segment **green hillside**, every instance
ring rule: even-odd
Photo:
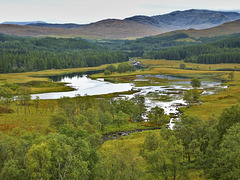
[[[158,51],[152,51],[143,56],[146,58],[157,59],[178,60],[182,60],[183,58],[186,62],[205,63],[209,64],[224,63],[239,63],[240,61],[240,34],[237,34],[233,35],[215,38],[204,38],[202,39],[203,43],[195,45],[191,45],[175,47],[173,48],[168,48]],[[221,40],[216,40],[219,39]]]
[[[80,67],[89,67],[98,66],[102,64],[112,63],[126,61],[128,60],[128,57],[124,54],[120,52],[106,50],[99,46],[92,44],[81,39],[53,38],[48,37],[44,38],[37,38],[23,37],[11,36],[0,34],[0,73],[17,72],[33,71],[49,69],[75,68]]]

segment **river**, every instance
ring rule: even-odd
[[[68,76],[63,77],[58,81],[60,82],[67,83],[66,85],[71,87],[75,89],[74,91],[63,92],[45,93],[31,95],[34,100],[38,95],[40,99],[58,99],[62,97],[74,97],[77,95],[82,95],[80,96],[89,95],[97,95],[108,94],[118,92],[122,92],[131,90],[134,86],[134,84],[128,83],[113,83],[104,81],[104,79],[100,79],[94,80],[90,78],[85,74],[81,76],[66,77]]]
[[[136,95],[141,95],[145,97],[146,113],[143,117],[147,121],[147,114],[150,109],[157,106],[164,109],[164,113],[173,117],[170,122],[169,127],[172,128],[174,124],[173,120],[178,117],[179,113],[178,108],[186,106],[187,104],[183,99],[184,92],[187,90],[192,88],[190,84],[190,80],[185,77],[179,77],[160,75],[137,75],[135,81],[148,81],[147,77],[163,78],[171,80],[167,86],[154,86],[136,87],[131,83],[113,83],[104,81],[104,79],[98,79],[94,80],[89,78],[87,74],[76,74],[72,75],[66,76],[50,77],[54,81],[63,82],[75,89],[74,91],[64,92],[45,93],[32,95],[32,99],[35,99],[37,96],[41,99],[58,99],[62,97],[74,97],[77,95],[85,96],[83,95],[99,95],[119,92],[123,92],[131,90],[136,90],[139,92],[129,95],[121,95],[124,97],[131,98]],[[209,95],[217,93],[226,87],[221,86],[221,82],[206,81],[202,81],[202,85],[201,88],[203,92],[202,95]]]

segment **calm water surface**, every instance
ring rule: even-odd
[[[122,83],[116,84],[104,81],[105,80],[101,79],[94,80],[90,78],[85,75],[81,75],[83,76],[66,77],[68,76],[63,77],[59,82],[69,83],[66,85],[72,87],[75,89],[74,91],[64,92],[44,93],[31,95],[33,100],[37,97],[35,96],[39,96],[40,99],[58,99],[62,97],[74,97],[77,95],[82,95],[80,96],[89,95],[97,95],[113,93],[118,92],[122,92],[131,90],[134,86],[133,84],[129,83]]]
[[[147,81],[146,77],[151,77],[164,78],[172,80],[177,80],[172,82],[167,86],[154,86],[138,87],[134,87],[134,84],[128,83],[113,83],[104,81],[104,79],[100,79],[94,80],[90,78],[85,74],[76,74],[74,75],[58,77],[52,77],[52,81],[57,81],[67,83],[67,86],[73,87],[75,90],[73,91],[65,92],[45,93],[32,95],[32,99],[35,99],[37,95],[41,99],[58,99],[62,97],[74,97],[77,95],[85,96],[83,95],[96,95],[107,94],[111,93],[128,91],[133,89],[140,91],[131,95],[124,95],[123,97],[133,98],[136,95],[142,95],[145,97],[146,113],[143,118],[148,119],[147,116],[148,112],[153,108],[157,106],[164,109],[164,113],[168,115],[172,114],[178,116],[179,114],[178,108],[188,105],[183,99],[184,91],[192,88],[190,84],[190,79],[186,81],[186,78],[176,77],[161,75],[142,75],[136,76],[136,81]],[[222,87],[220,82],[202,81],[201,89],[203,89],[203,95],[209,95],[213,94],[218,93],[219,89],[223,89],[228,87]],[[162,101],[158,100],[154,97],[155,96],[151,97],[151,93],[156,93],[159,95],[165,95],[171,97],[170,101]],[[168,127],[172,128],[175,125],[172,118]],[[183,81],[178,81],[182,79]]]

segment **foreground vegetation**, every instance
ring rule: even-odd
[[[1,179],[104,179],[196,179],[201,177],[203,179],[237,179],[239,175],[238,167],[239,168],[238,154],[239,145],[238,141],[239,137],[240,107],[237,105],[224,110],[219,117],[212,118],[205,122],[198,117],[194,116],[183,116],[180,121],[176,123],[174,131],[165,128],[165,125],[161,130],[155,131],[147,131],[127,137],[122,140],[108,141],[103,144],[101,134],[108,131],[114,126],[114,131],[119,130],[127,125],[129,130],[131,124],[140,120],[138,116],[136,109],[140,109],[140,104],[135,104],[131,101],[126,100],[116,101],[111,103],[104,99],[98,100],[94,98],[85,97],[73,99],[65,98],[58,100],[52,110],[41,111],[35,104],[35,109],[31,108],[18,114],[21,119],[25,118],[21,125],[17,125],[7,133],[0,133],[0,165]],[[49,117],[48,123],[44,125],[42,121]],[[39,115],[34,121],[33,114]],[[9,124],[4,123],[5,127]]]

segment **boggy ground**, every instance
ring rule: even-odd
[[[152,74],[159,74],[176,76],[180,76],[192,78],[198,78],[202,80],[222,81],[224,85],[229,87],[226,90],[214,95],[205,96],[201,96],[200,101],[203,101],[202,105],[198,105],[185,108],[180,109],[185,114],[193,114],[200,117],[204,120],[208,120],[212,116],[217,116],[221,113],[223,109],[239,103],[240,97],[240,72],[235,70],[234,75],[234,80],[229,80],[228,76],[231,71],[219,71],[226,69],[239,69],[240,65],[238,64],[203,64],[185,63],[182,61],[156,60],[140,60],[142,64],[148,68],[144,70],[140,70],[130,73],[126,73],[118,74],[120,73],[115,73],[109,76],[105,76],[103,73],[99,74],[92,75],[93,78],[100,78],[114,79],[119,82],[133,82],[137,86],[162,85],[166,85],[170,80],[155,78],[149,78],[149,81],[134,81],[136,75],[143,74],[141,75]],[[178,68],[181,63],[185,64],[187,69],[183,70]]]
[[[193,106],[181,109],[185,114],[194,114],[206,120],[208,120],[212,115],[217,116],[221,113],[224,108],[229,107],[235,104],[239,103],[240,83],[240,72],[235,70],[233,81],[229,80],[228,75],[231,71],[217,71],[215,70],[226,68],[233,68],[237,69],[240,65],[236,64],[212,64],[210,65],[202,64],[184,63],[186,67],[193,70],[183,70],[179,69],[179,65],[184,62],[180,61],[154,60],[140,60],[142,64],[148,68],[143,70],[139,70],[129,73],[115,73],[109,76],[106,76],[102,73],[93,75],[90,77],[97,78],[101,77],[109,79],[114,79],[120,82],[133,82],[136,86],[161,85],[167,84],[171,80],[149,77],[149,81],[134,81],[137,75],[156,74],[160,74],[178,76],[182,76],[192,78],[196,77],[202,80],[225,80],[224,84],[228,86],[226,90],[215,95],[206,96],[202,96],[200,100],[203,102],[201,106]],[[31,88],[32,93],[37,93],[59,91],[67,91],[71,90],[70,88],[58,83],[50,81],[46,76],[67,74],[74,72],[80,72],[105,69],[106,65],[103,66],[87,68],[68,69],[58,70],[49,70],[34,72],[18,73],[0,74],[0,84],[4,84],[6,82],[13,83],[24,84]],[[46,110],[50,103],[46,100],[40,100],[40,104],[39,111],[43,112],[45,111],[50,113],[43,113],[40,115],[34,115],[37,113],[31,113],[31,115],[21,116],[22,115],[17,115],[25,112],[13,103],[11,106],[13,113],[6,114],[2,114],[0,119],[1,127],[5,124],[15,124],[16,126],[20,124],[31,124],[35,129],[43,126],[38,125],[38,127],[33,125],[34,123],[41,124],[46,127],[48,126],[48,121],[50,114],[51,116],[50,110]],[[32,111],[35,111],[34,105],[34,101],[32,101],[32,107]],[[108,95],[105,97],[112,97],[115,95]],[[13,129],[10,126],[6,129]],[[55,101],[51,101],[55,105]],[[101,97],[100,95],[95,97]],[[38,120],[40,117],[41,121]]]

